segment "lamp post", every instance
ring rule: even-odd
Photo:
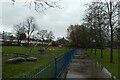
[[[96,54],[96,40],[92,40],[95,50],[95,56]]]
[[[92,46],[91,50],[91,54],[93,52],[94,44],[95,40],[92,40],[92,45],[91,48]]]
[[[2,37],[4,42],[4,30],[3,32],[3,36]]]

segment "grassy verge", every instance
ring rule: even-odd
[[[2,77],[2,46],[0,46],[0,80]]]
[[[56,47],[52,47],[48,48],[45,52],[47,53],[43,55],[41,54],[32,54],[30,55],[39,59],[35,62],[25,62],[13,64],[10,64],[6,63],[6,62],[9,57],[7,58],[3,56],[2,67],[2,71],[3,69],[2,73],[2,77],[8,78],[9,77],[16,77],[20,76],[24,73],[28,73],[28,72],[33,70],[37,67],[46,63],[54,59],[54,58],[59,56],[65,52],[69,50],[69,48],[61,48]],[[19,52],[23,53],[22,52],[24,53],[29,51],[30,49],[30,47],[26,47],[12,46],[3,46],[3,48],[2,48],[4,53],[2,54],[9,54],[15,52]],[[34,52],[38,50],[39,49],[41,48],[39,47],[35,48],[34,47],[32,51]]]
[[[120,57],[119,55],[118,57],[119,51],[118,49],[114,49],[113,52],[113,61],[115,62],[111,63],[110,62],[110,50],[108,49],[104,49],[103,52],[103,58],[100,58],[101,52],[100,54],[100,49],[97,49],[97,55],[94,54],[94,51],[92,54],[91,51],[92,50],[88,49],[84,51],[86,52],[86,54],[95,59],[102,65],[108,69],[112,74],[112,75],[120,78],[120,76],[118,72],[118,67],[119,61],[118,60]]]

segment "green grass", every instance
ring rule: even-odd
[[[95,56],[94,51],[92,54],[91,51],[92,50],[88,49],[85,51],[87,54],[88,55],[96,60],[103,66],[107,68],[109,72],[110,71],[112,74],[112,75],[120,78],[120,76],[118,72],[118,67],[119,61],[118,60],[120,57],[119,55],[118,57],[118,54],[120,50],[116,49],[113,50],[113,61],[115,62],[111,63],[110,62],[110,50],[108,49],[104,49],[103,52],[103,58],[100,58],[101,52],[100,54],[100,49],[97,49],[97,53]]]
[[[8,78],[9,77],[16,77],[20,76],[25,73],[25,74],[28,73],[28,72],[33,70],[39,66],[44,64],[50,61],[59,56],[65,52],[69,50],[69,48],[61,48],[55,47],[51,48],[51,47],[44,52],[48,53],[43,55],[39,54],[32,54],[31,56],[38,58],[39,59],[35,62],[25,62],[13,64],[10,64],[6,63],[6,62],[9,57],[8,58],[4,57],[6,58],[3,57],[3,61],[2,68],[3,72],[2,70],[2,77]],[[4,53],[2,54],[9,54],[15,52],[22,52],[20,53],[28,52],[30,48],[28,47],[11,46],[3,46],[2,48]],[[38,47],[34,49],[33,48],[33,52],[34,52],[40,48],[41,47]],[[53,50],[54,49],[56,50]]]
[[[0,55],[0,80],[2,77],[2,63],[1,52]]]
[[[24,53],[22,52],[26,53],[30,52],[31,48],[33,52],[39,49],[39,47],[35,48],[36,47],[30,47],[18,46],[2,46],[2,51],[5,53],[12,53],[13,52]]]

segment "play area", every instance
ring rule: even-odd
[[[3,69],[2,76],[6,78],[9,77],[16,77],[21,76],[21,75],[33,70],[35,69],[33,68],[35,68],[46,63],[50,61],[56,57],[57,57],[65,52],[69,50],[70,49],[65,47],[63,48],[55,47],[51,46],[46,48],[47,47],[42,47],[36,46],[38,47],[30,46],[32,47],[18,46],[3,46],[2,48],[3,52],[2,57],[2,61]]]

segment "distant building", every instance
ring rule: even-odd
[[[2,33],[0,33],[0,41],[2,38]]]
[[[60,45],[67,46],[69,42],[70,41],[66,40],[64,37],[56,41],[58,45]]]
[[[2,33],[0,33],[0,45],[2,45]]]
[[[1,37],[0,38],[1,39],[5,41],[10,41],[10,39],[16,39],[16,37],[14,37],[12,33],[8,32],[4,32],[3,30],[3,33],[0,33]]]

